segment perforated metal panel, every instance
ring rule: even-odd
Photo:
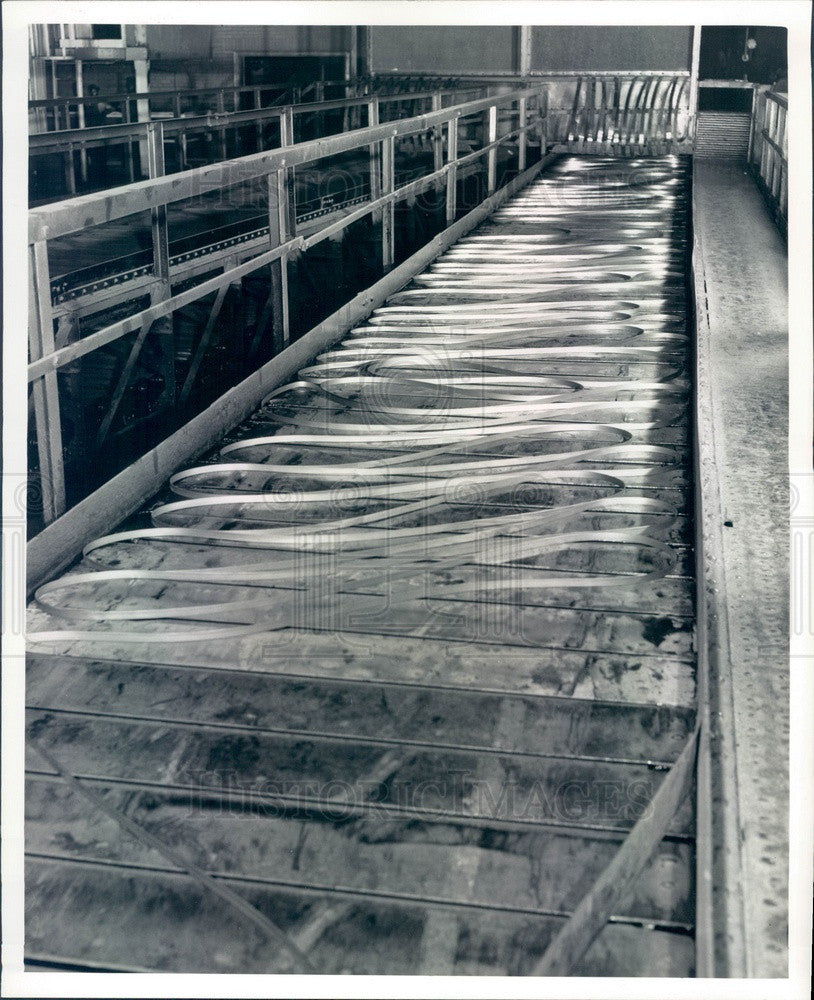
[[[749,141],[751,117],[749,113],[741,113],[711,111],[698,113],[694,151],[696,156],[704,158],[724,158],[746,159]]]

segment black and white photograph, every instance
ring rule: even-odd
[[[814,501],[812,386],[811,4],[807,0],[658,2],[64,2],[3,4],[3,996],[806,998],[811,983]]]

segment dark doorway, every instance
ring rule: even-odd
[[[743,80],[754,83],[771,84],[786,77],[787,57],[787,29],[775,26],[706,26],[702,27],[699,73],[701,80]]]

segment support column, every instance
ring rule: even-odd
[[[547,111],[548,91],[542,91],[538,96],[537,104],[538,120],[538,126],[540,146],[540,156],[541,160],[546,154],[547,138]]]
[[[359,58],[358,75],[367,78],[371,76],[373,72],[372,43],[372,29],[368,26],[360,26],[358,30],[360,34],[358,48]]]
[[[166,205],[161,205],[151,210],[154,274],[159,282],[151,289],[151,305],[163,301],[171,296],[169,243]],[[165,386],[160,405],[170,407],[175,404],[175,347],[173,314],[153,322],[149,333],[153,341],[158,347],[160,373],[164,378]],[[148,123],[146,140],[148,169],[150,178],[163,176],[165,172],[163,122]]]
[[[443,137],[442,126],[434,126],[432,132],[433,166],[433,172],[440,171],[443,167]],[[432,111],[438,111],[442,109],[442,97],[440,93],[432,94]],[[436,189],[440,189],[442,181],[440,178],[436,183]]]
[[[392,201],[383,206],[382,217],[382,261],[385,272],[391,269],[394,263],[394,233],[395,205]],[[391,136],[382,141],[382,195],[392,194],[394,188],[395,179],[394,172],[395,138]]]
[[[698,102],[698,91],[700,56],[701,34],[702,29],[700,25],[694,25],[693,32],[692,55],[688,114],[689,118],[686,133],[689,139],[694,142],[696,126]]]
[[[351,26],[349,30],[349,55],[346,77],[345,97],[356,96],[350,93],[350,85],[356,80],[358,69],[359,54],[358,41],[358,33],[355,26]]]
[[[293,192],[290,182],[290,170],[285,166],[268,175],[269,248],[274,248],[287,241],[294,234],[296,222],[294,217]],[[287,254],[270,264],[273,326],[274,352],[278,353],[288,345],[290,338],[290,317],[288,291]],[[280,120],[281,148],[291,144],[293,133],[293,115],[289,106]]]
[[[381,166],[380,145],[377,141],[369,146],[369,173],[370,195],[371,202],[377,200],[381,195]],[[368,102],[368,126],[372,127],[379,124],[379,100],[376,96]],[[379,221],[381,217],[381,212],[377,210],[370,215],[374,223]]]
[[[497,184],[497,147],[493,145],[497,140],[498,110],[496,106],[491,106],[488,112],[487,142],[491,147],[487,155],[487,188],[489,195],[495,191]]]
[[[87,149],[84,143],[80,145],[80,172],[83,183],[87,185],[88,177],[88,158]],[[75,66],[76,80],[76,92],[78,97],[84,97],[83,67],[82,60],[76,60]],[[85,104],[80,102],[77,106],[78,126],[81,129],[85,127]]]
[[[527,25],[519,27],[519,37],[518,70],[522,77],[526,77],[530,74],[531,66],[532,36],[532,27]]]
[[[447,160],[448,166],[446,200],[446,220],[448,227],[455,221],[457,213],[457,176],[458,170],[457,166],[458,148],[458,118],[454,117],[449,121],[448,126]]]
[[[167,297],[169,296],[169,252],[166,205],[157,205],[151,212],[151,220],[154,260],[154,275],[166,285]],[[161,122],[147,124],[148,175],[151,179],[163,176],[165,172],[163,126]]]
[[[135,79],[135,87],[136,93],[146,93],[149,89],[149,60],[133,60]],[[150,122],[150,116],[149,99],[136,100],[136,108],[137,122]],[[147,143],[143,140],[139,140],[139,152],[142,175],[149,175],[149,154],[147,148]]]
[[[63,453],[57,371],[53,370],[33,382],[32,386],[42,497],[43,518],[47,525],[64,513],[66,506]],[[35,361],[55,351],[47,244],[44,240],[31,246],[29,257],[29,332],[30,360]]]

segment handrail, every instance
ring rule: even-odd
[[[443,107],[442,94],[421,91],[396,95],[383,94],[279,109],[281,147],[166,175],[163,166],[164,128],[161,122],[146,124],[150,179],[32,209],[28,214],[31,291],[29,380],[31,384],[45,519],[49,524],[65,510],[58,373],[72,362],[129,334],[136,334],[105,418],[100,422],[99,439],[106,437],[140,352],[155,321],[174,315],[180,308],[214,293],[214,302],[180,398],[186,401],[230,285],[263,268],[271,269],[271,290],[252,342],[260,343],[271,316],[274,337],[267,344],[275,353],[289,344],[288,260],[370,216],[381,226],[381,265],[386,273],[394,267],[395,204],[429,189],[445,189],[445,214],[448,226],[458,218],[458,185],[466,166],[485,160],[484,180],[490,197],[498,187],[498,150],[510,142],[516,150],[518,172],[524,173],[530,132],[537,132],[542,156],[548,147],[611,151],[616,147],[663,152],[681,142],[678,125],[690,121],[685,99],[688,77],[685,73],[589,74],[575,82],[571,73],[556,77],[557,83],[537,77],[534,85]],[[147,308],[125,287],[116,302],[132,301],[133,314],[111,322],[103,317],[92,333],[81,336],[70,317],[62,314],[56,343],[47,241],[135,215],[149,216],[152,233],[152,262],[139,277],[138,295],[151,299]],[[167,206],[262,179],[268,188],[267,221],[244,251],[225,253],[193,274],[220,272],[189,287],[186,273],[172,272],[167,231]],[[297,231],[294,210],[295,167],[361,149],[370,160],[364,174],[370,179],[368,200],[309,235]],[[354,107],[368,104],[367,126],[320,138],[293,143],[294,113]],[[395,177],[396,139],[430,133],[433,156],[429,171],[397,188]],[[379,119],[380,108],[430,96],[433,110],[384,122]],[[479,127],[478,148],[457,150],[462,123]],[[573,100],[573,108],[548,108],[551,94],[558,102]],[[190,119],[171,126],[182,130]],[[215,128],[230,119],[215,118]]]
[[[234,113],[226,111],[224,95],[230,95],[234,98],[243,94],[254,94],[254,109],[260,110],[262,106],[260,97],[262,93],[274,92],[291,97],[288,101],[282,101],[278,98],[270,107],[327,105],[332,104],[337,108],[349,108],[365,102],[372,95],[368,93],[369,86],[361,80],[344,80],[340,81],[315,81],[302,87],[270,84],[231,86],[214,86],[209,88],[123,93],[60,97],[32,100],[28,102],[29,111],[65,109],[67,121],[70,106],[83,107],[104,102],[115,102],[123,105],[129,120],[131,103],[171,101],[179,117],[181,102],[186,98],[199,98],[209,95],[218,95],[218,109],[213,109],[211,113]],[[323,96],[326,88],[341,86],[353,92],[351,96],[326,101]],[[438,91],[433,90],[420,93],[387,94],[388,99],[407,101],[431,96]],[[477,89],[477,85],[473,84],[465,87],[446,88],[444,93],[453,94],[457,91]],[[316,92],[316,100],[306,102],[302,98],[312,89]],[[74,130],[69,129],[51,129],[41,134],[58,131],[66,132]],[[125,124],[137,124],[128,120]]]
[[[212,293],[217,292],[191,371],[195,373],[229,286],[262,268],[271,267],[271,292],[263,315],[272,319],[274,353],[289,344],[288,258],[333,236],[363,218],[372,216],[382,227],[381,266],[388,273],[395,265],[395,204],[446,183],[446,221],[451,227],[458,217],[457,184],[459,166],[482,156],[486,161],[487,199],[498,187],[497,158],[499,145],[517,140],[518,172],[527,171],[528,132],[540,130],[544,91],[536,87],[440,108],[413,117],[377,124],[378,98],[370,98],[374,124],[350,132],[292,144],[292,111],[281,116],[282,148],[166,176],[162,175],[163,134],[160,122],[149,127],[149,157],[156,162],[156,178],[34,209],[29,212],[30,306],[30,362],[27,375],[31,386],[45,521],[49,524],[66,510],[58,372],[70,363],[129,334],[137,333],[98,435],[101,441],[107,435],[128,381],[153,323]],[[153,276],[149,289],[150,305],[69,342],[60,334],[61,347],[56,343],[48,261],[48,240],[145,211],[150,213],[153,237]],[[221,274],[179,291],[171,289],[167,232],[167,205],[256,178],[266,178],[269,195],[267,242],[245,261],[225,263]],[[307,237],[297,233],[292,210],[293,166],[363,148],[370,154],[370,198],[363,205]],[[395,181],[395,139],[432,130],[436,154],[430,172],[397,188]],[[460,121],[478,115],[485,126],[481,148],[458,157],[457,140]],[[518,126],[502,134],[498,129],[498,109],[511,105]],[[184,400],[196,375],[188,373],[182,394]],[[441,142],[441,128],[447,129],[446,163]]]
[[[788,108],[788,96],[776,92],[765,86],[758,86],[755,91],[753,105],[749,161],[758,183],[781,229],[785,230],[787,224],[788,196],[787,114]]]
[[[707,79],[698,81],[698,86],[708,89],[754,89],[759,85],[750,81],[739,79]]]
[[[138,182],[33,209],[29,213],[29,244],[65,235],[144,211],[200,195],[206,192],[257,178],[283,168],[288,168],[364,147],[387,139],[415,134],[460,118],[538,95],[538,90],[530,89],[477,100],[411,117],[304,142],[201,167],[179,173]]]
[[[766,92],[766,99],[772,101],[787,110],[788,108],[788,96],[771,90]]]
[[[78,147],[98,142],[133,141],[146,138],[151,122],[136,122],[36,133],[29,136],[29,154],[52,148]],[[205,114],[180,118],[160,119],[165,135],[182,132],[219,127],[233,127],[241,124],[282,117],[286,111],[284,106],[276,106],[235,112],[210,112]],[[314,107],[310,105],[298,105],[297,108]]]
[[[210,111],[203,114],[161,119],[165,132],[183,131],[197,127],[227,127],[244,122],[252,122],[260,118],[281,117],[289,108],[293,115],[313,115],[334,110],[342,110],[367,106],[373,96],[377,96],[381,103],[404,103],[437,97],[457,96],[480,88],[473,87],[457,91],[453,90],[414,92],[392,95],[377,95],[312,102],[304,102],[235,111]],[[127,135],[134,140],[144,137],[149,122],[130,122],[72,129],[63,129],[31,134],[29,138],[29,149],[51,147],[68,143],[78,145],[100,138],[119,138]]]
[[[320,83],[322,87],[343,86],[353,86],[353,81],[341,80],[337,81],[313,81],[300,87],[288,84],[216,85],[209,87],[131,92],[119,92],[107,94],[65,96],[28,100],[29,109],[44,109],[62,107],[66,104],[82,105],[99,103],[103,101],[140,101],[171,98],[198,97],[204,95],[224,93],[236,94],[275,91],[287,92],[306,91],[312,88],[315,83]]]
[[[632,76],[643,77],[673,75],[690,77],[690,70],[593,70],[576,68],[571,70],[549,71],[532,70],[527,74],[520,74],[515,71],[496,71],[488,73],[477,71],[458,71],[454,73],[441,73],[423,72],[407,73],[395,70],[391,71],[378,71],[371,77],[365,78],[371,82],[418,78],[426,80],[443,79],[455,79],[502,83],[507,81],[524,82],[530,84],[543,80],[592,76],[599,77]]]
[[[187,137],[203,133],[220,135],[214,158],[221,161],[227,159],[227,133],[238,128],[254,126],[255,134],[254,143],[249,147],[258,152],[268,144],[262,130],[263,123],[287,115],[312,119],[335,112],[343,112],[342,130],[358,126],[361,109],[369,110],[372,102],[379,101],[380,107],[387,110],[386,118],[397,117],[402,113],[400,108],[407,104],[407,114],[414,113],[416,103],[425,101],[434,107],[442,107],[446,101],[457,104],[465,95],[476,94],[481,96],[485,88],[471,86],[458,90],[412,92],[393,96],[367,96],[270,106],[237,111],[208,111],[203,114],[154,119],[163,123],[165,138],[178,137],[179,145],[178,171],[187,169]],[[29,138],[29,157],[59,152],[64,157],[65,181],[68,196],[76,196],[80,171],[82,182],[86,185],[89,178],[88,150],[129,144],[125,164],[130,183],[149,172],[144,152],[150,121],[128,122],[33,133]],[[39,190],[34,187],[32,200],[40,200]],[[105,184],[97,180],[93,187],[104,188]],[[73,154],[78,151],[81,156],[77,165]],[[49,201],[58,200],[48,196]]]

